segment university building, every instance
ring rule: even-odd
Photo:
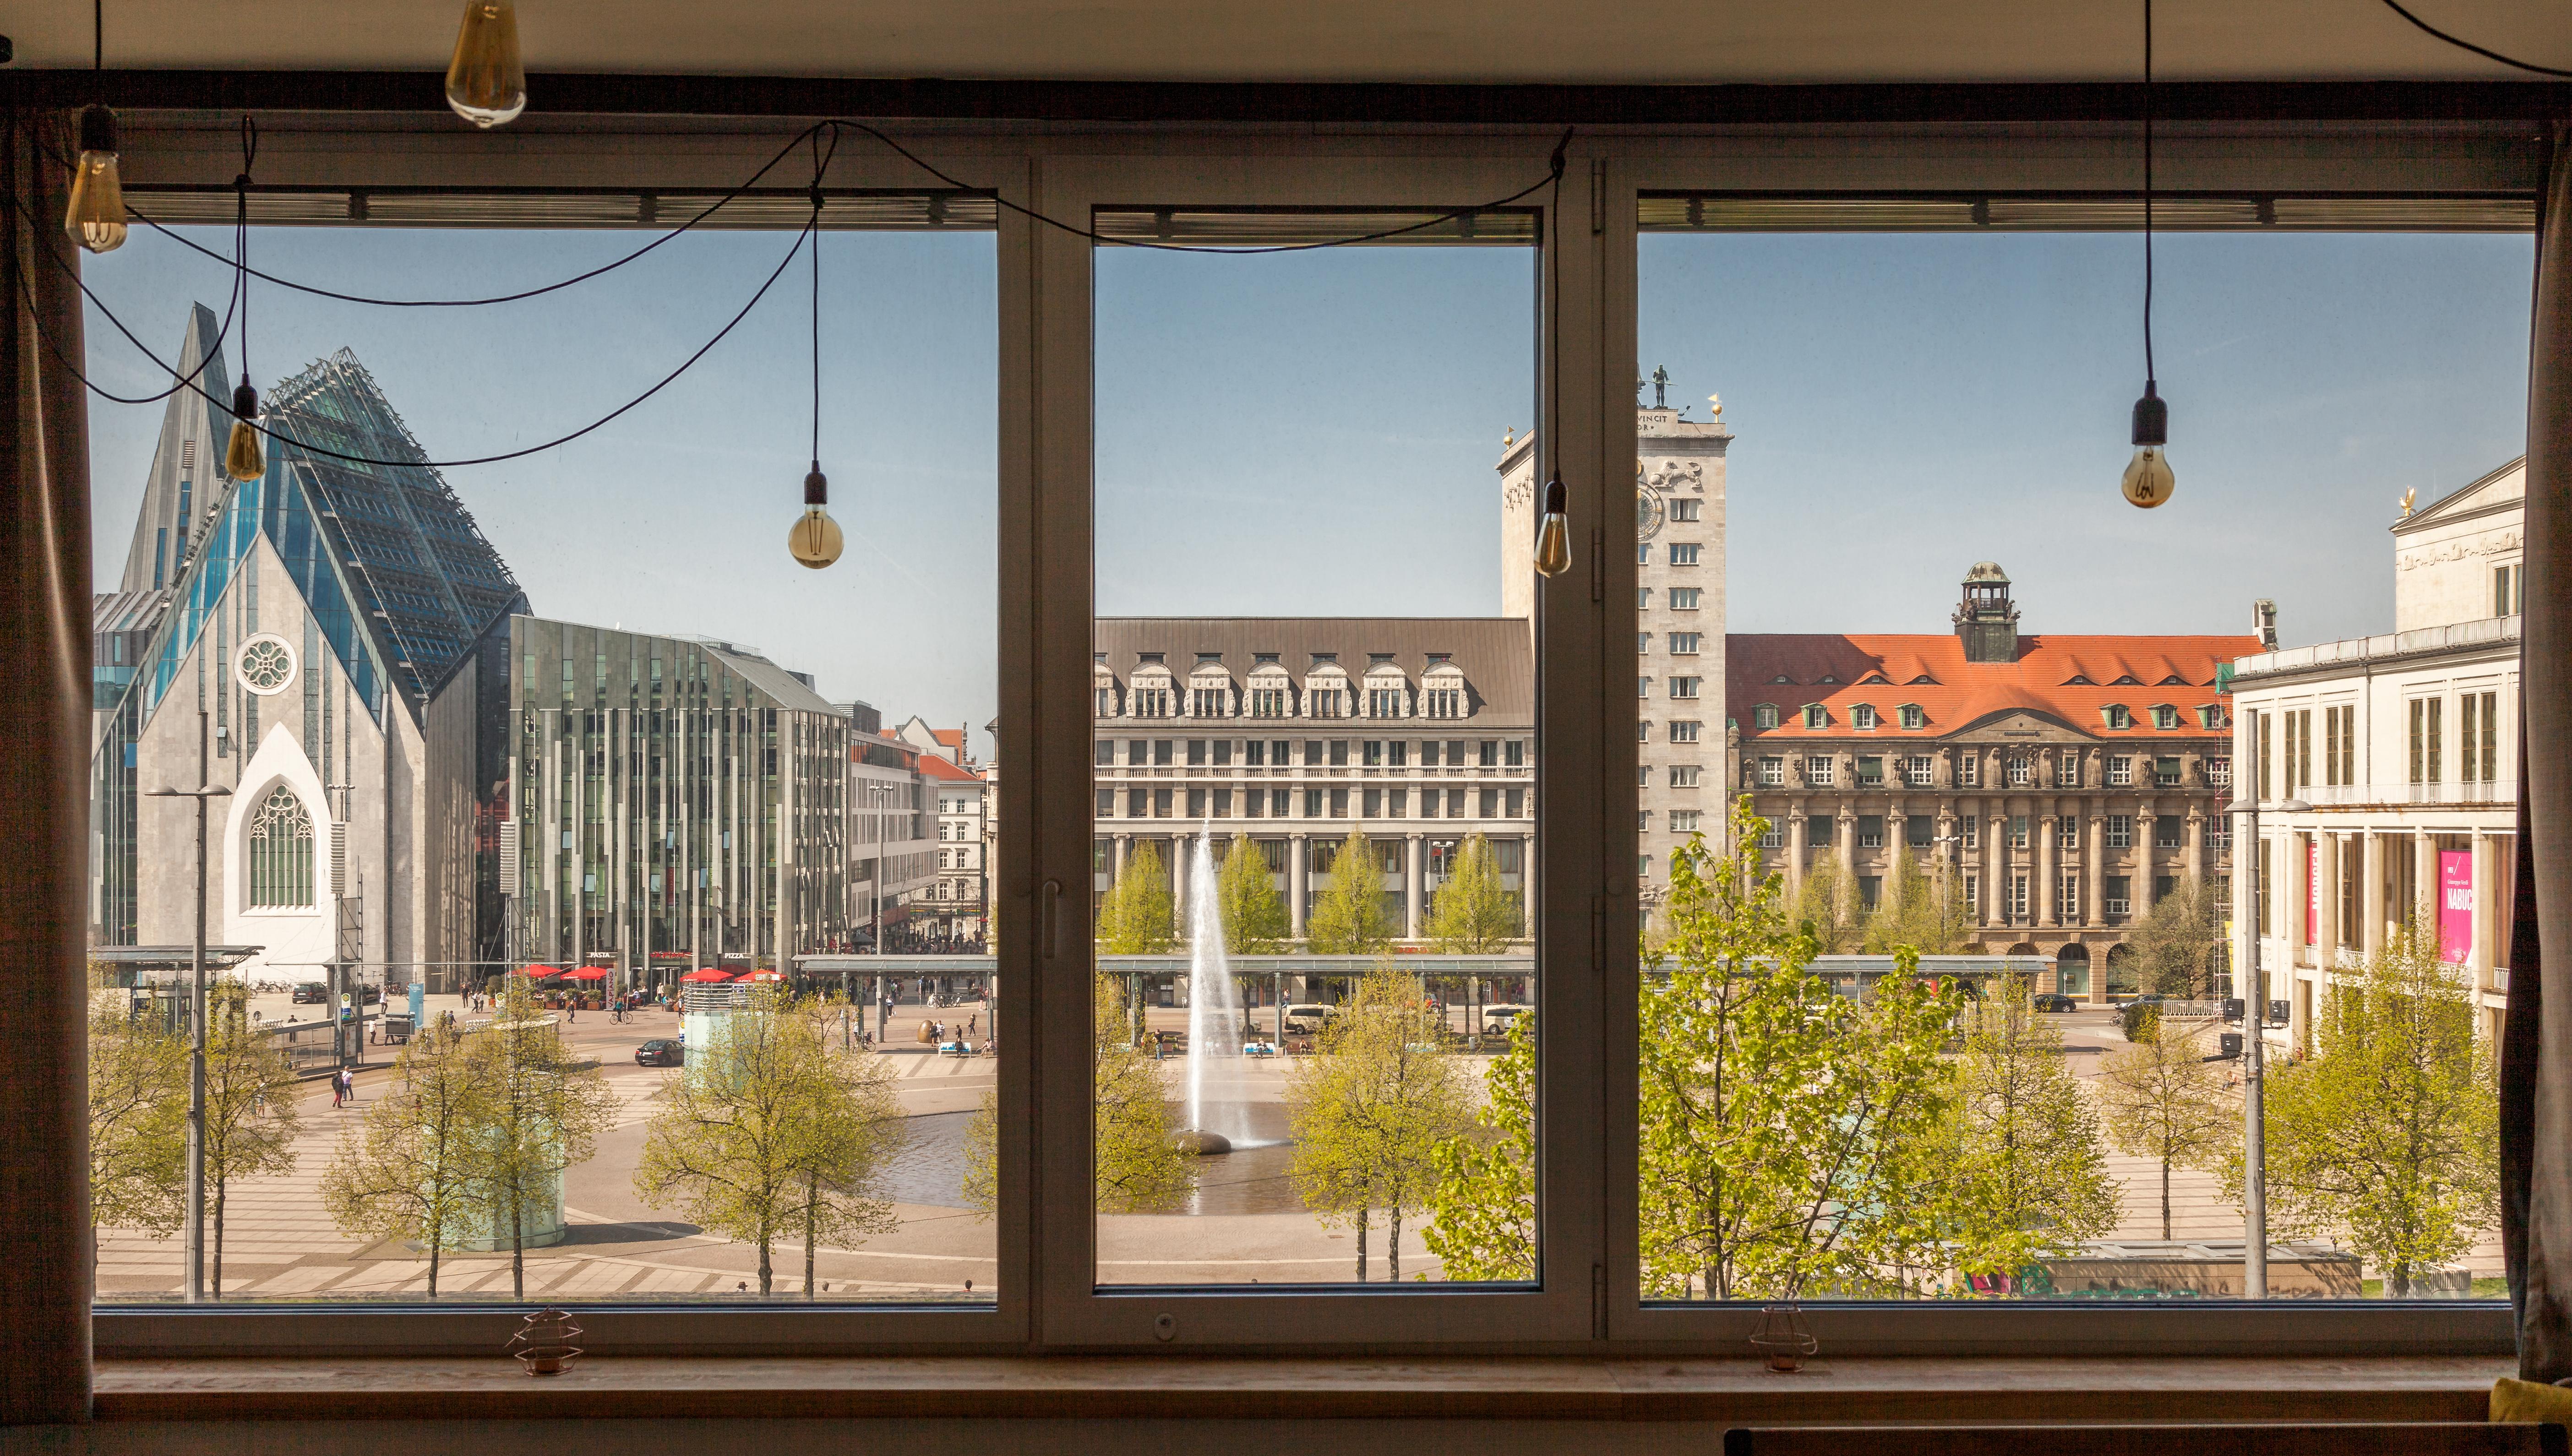
[[[1411,619],[1101,618],[1095,624],[1093,690],[1095,818],[1094,889],[1103,897],[1138,842],[1155,844],[1184,924],[1191,853],[1201,826],[1210,826],[1219,853],[1245,834],[1263,855],[1299,938],[1341,844],[1357,833],[1379,859],[1386,906],[1401,938],[1419,940],[1432,899],[1464,838],[1480,832],[1491,840],[1507,887],[1521,890],[1533,818],[1533,649],[1527,621],[1508,618]]]
[[[2181,884],[2210,883],[2220,899],[2229,894],[2233,857],[2223,806],[2234,794],[2232,722],[2218,677],[2232,660],[2260,648],[2256,637],[2023,635],[2007,575],[1987,561],[1967,573],[1949,633],[1908,635],[1734,634],[1727,643],[1726,774],[1771,826],[1761,856],[1793,886],[1826,854],[1855,879],[1861,908],[1871,908],[1897,854],[1915,856],[1962,895],[1975,950],[2046,957],[2055,967],[2049,988],[2095,1000],[2140,989],[2122,948],[2132,929]]]
[[[928,940],[939,945],[970,947],[982,944],[989,899],[989,789],[985,766],[971,757],[967,728],[935,728],[916,716],[899,730],[899,737],[920,750],[919,769],[935,799],[938,877],[919,898],[914,925]]]
[[[2262,653],[2236,664],[2237,755],[2255,775],[2250,785],[2264,801],[2302,800],[2310,809],[2262,815],[2259,865],[2270,890],[2261,936],[2269,998],[2288,1002],[2288,1025],[2270,1035],[2291,1046],[2307,1036],[2319,997],[2335,978],[2357,968],[2406,922],[2419,924],[2473,989],[2486,1029],[2496,1038],[2506,1000],[2515,863],[2525,465],[2523,457],[2393,522],[2394,630],[2391,634]]]

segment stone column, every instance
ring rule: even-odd
[[[2093,799],[2088,820],[2088,838],[2084,856],[2085,886],[2084,924],[2105,925],[2104,893],[2105,833],[2106,818],[2102,801]]]
[[[2139,924],[2150,914],[2154,904],[2155,836],[2156,832],[2154,806],[2150,799],[2139,803],[2135,821],[2135,841],[2132,858],[2134,869],[2132,888],[2133,923]]]
[[[1111,885],[1121,877],[1131,847],[1132,835],[1128,833],[1119,833],[1112,836],[1110,874]]]
[[[2496,902],[2491,881],[2491,837],[2478,828],[2473,830],[2470,842],[2472,883],[2473,926],[2469,944],[2467,965],[2477,988],[2488,988],[2495,950],[2489,930],[2494,917],[2491,911]]]
[[[1173,834],[1171,841],[1172,908],[1174,930],[1183,941],[1188,934],[1189,886],[1194,833]]]
[[[1837,808],[1835,831],[1836,847],[1844,874],[1854,876],[1854,845],[1856,817],[1853,800],[1844,800]]]
[[[2369,956],[2379,950],[2385,941],[2388,925],[2388,908],[2384,882],[2386,869],[2382,835],[2371,830],[2359,834],[2361,886],[2361,950]]]
[[[2318,923],[2318,962],[2325,967],[2338,964],[2343,929],[2339,924],[2339,882],[2343,871],[2343,836],[2326,832],[2317,839],[2320,849],[2317,866],[2320,887]]]
[[[2008,865],[2006,800],[1996,797],[1980,800],[1977,807],[1982,810],[1989,810],[1997,806],[2004,811],[1998,814],[1985,813],[1981,832],[1986,867],[1982,876],[1983,921],[1987,925],[1996,925],[2006,922],[2007,902],[2005,881]]]
[[[2187,813],[2185,862],[2182,869],[2187,883],[2192,890],[2201,888],[2205,877],[2206,841],[2206,818],[2203,804],[2192,804]]]
[[[1888,801],[1885,826],[1884,883],[1890,884],[1895,854],[1908,854],[1907,829],[1907,816],[1902,799],[1897,796]]]
[[[2052,812],[2042,812],[2037,817],[2038,838],[2036,859],[2038,868],[2031,890],[2036,925],[2053,928],[2058,922],[2054,887],[2057,873],[2058,853],[2056,842],[2058,815]]]
[[[1308,835],[1299,832],[1290,834],[1287,867],[1290,922],[1290,934],[1297,939],[1302,939],[1306,933],[1306,913],[1308,870]]]
[[[2434,835],[2425,828],[2414,830],[2414,877],[2411,913],[2413,924],[2434,942],[2437,924],[2436,908],[2438,892],[2437,854]]]
[[[1786,899],[1791,904],[1798,893],[1805,874],[1809,843],[1809,830],[1804,801],[1798,796],[1790,800],[1786,828],[1788,857]]]
[[[1416,940],[1421,937],[1424,918],[1424,895],[1426,866],[1425,835],[1416,832],[1408,835],[1405,878],[1406,938]]]

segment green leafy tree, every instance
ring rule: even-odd
[[[2066,1252],[2114,1227],[2118,1214],[2118,1192],[2106,1169],[2097,1114],[2067,1064],[2059,1030],[2033,1011],[2027,980],[2012,976],[1995,985],[1992,997],[1970,1007],[1958,1070],[1959,1096],[1951,1128],[1947,1202],[1948,1235],[1958,1246],[1961,1269],[1969,1273],[2014,1274],[2045,1255]]]
[[[2171,894],[2160,898],[2125,943],[2137,980],[2149,990],[2174,998],[2193,999],[2211,996],[2226,953],[2223,910],[2211,888],[2184,880]]]
[[[589,1158],[599,1134],[611,1126],[618,1102],[593,1063],[575,1057],[561,1042],[553,1019],[542,1012],[526,979],[512,976],[500,987],[490,1026],[467,1037],[469,1074],[481,1084],[484,1096],[473,1132],[482,1200],[491,1213],[495,1233],[504,1226],[511,1251],[513,1297],[524,1299],[524,1249],[527,1218],[553,1207],[564,1170]]]
[[[636,1196],[651,1204],[672,1197],[695,1222],[758,1247],[760,1293],[773,1292],[773,1244],[799,1231],[805,1244],[806,1293],[815,1292],[815,1247],[825,1238],[859,1240],[894,1226],[892,1201],[881,1193],[884,1175],[907,1139],[890,1065],[871,1052],[843,1052],[817,1017],[792,1004],[784,992],[765,988],[723,1020],[706,1046],[692,1049],[687,1069],[671,1080],[663,1107],[652,1117],[633,1178]]]
[[[188,1047],[154,1020],[128,1015],[123,991],[109,991],[96,998],[89,1029],[88,1080],[91,1211],[96,1224],[166,1234],[179,1228],[185,1215],[188,1089]]]
[[[1734,806],[1730,858],[1716,858],[1699,835],[1673,855],[1665,954],[1645,969],[1639,1020],[1640,1236],[1645,1289],[1658,1297],[1794,1297],[1813,1287],[1877,1291],[1937,1241],[1917,1225],[1937,1131],[1950,1116],[1952,1077],[1940,1054],[1960,998],[1911,974],[1916,958],[1902,951],[1899,972],[1878,981],[1863,1006],[1808,971],[1816,942],[1786,919],[1779,877],[1756,875],[1755,846],[1767,827],[1743,801]]]
[[[2497,1090],[2492,1050],[2476,1033],[2470,995],[2458,969],[2439,960],[2435,931],[2405,926],[2354,975],[2329,988],[2317,1020],[2309,1059],[2269,1072],[2265,1096],[2265,1189],[2271,1218],[2282,1232],[2336,1236],[2380,1271],[2388,1296],[2405,1297],[2418,1273],[2450,1265],[2498,1220]],[[2238,1149],[2225,1173],[2228,1196],[2238,1198],[2243,1176]]]
[[[1478,1133],[1441,1139],[1436,1150],[1437,1181],[1430,1202],[1431,1222],[1423,1230],[1423,1241],[1441,1260],[1448,1280],[1533,1280],[1536,1276],[1537,1221],[1536,1067],[1533,1015],[1522,1015],[1512,1021],[1507,1049],[1486,1071],[1486,1103],[1475,1113]]]
[[[1329,867],[1327,886],[1308,916],[1308,946],[1315,954],[1374,954],[1389,949],[1395,931],[1384,901],[1383,877],[1373,842],[1360,830],[1353,830],[1338,848]]]
[[[995,1091],[985,1091],[973,1115],[966,1124],[964,1167],[962,1191],[968,1207],[975,1213],[976,1221],[986,1221],[996,1214],[998,1196],[997,1171],[997,1104]]]
[[[1836,854],[1826,852],[1815,857],[1799,886],[1786,919],[1813,941],[1813,954],[1839,954],[1854,951],[1862,941],[1864,930],[1854,877],[1843,867]]]
[[[1225,944],[1230,953],[1241,955],[1270,955],[1281,949],[1290,932],[1287,907],[1274,885],[1264,851],[1245,834],[1237,834],[1231,839],[1217,877],[1217,895]]]
[[[1444,1046],[1443,1028],[1416,980],[1385,960],[1369,973],[1324,1032],[1317,1053],[1291,1070],[1284,1100],[1297,1147],[1289,1171],[1305,1201],[1326,1222],[1355,1221],[1360,1229],[1358,1278],[1366,1279],[1365,1226],[1372,1210],[1387,1211],[1389,1279],[1400,1278],[1401,1235],[1406,1216],[1427,1205],[1440,1180],[1439,1146],[1471,1125],[1472,1095],[1464,1070]]]
[[[1115,955],[1167,954],[1176,946],[1172,895],[1168,873],[1153,842],[1139,839],[1132,845],[1100,909],[1097,941],[1100,952]]]
[[[1426,936],[1440,952],[1452,954],[1497,954],[1522,935],[1522,918],[1519,897],[1505,888],[1499,862],[1487,837],[1479,832],[1469,835],[1458,847],[1450,875],[1438,888],[1427,919]]]
[[[476,1132],[487,1118],[486,1093],[466,1052],[465,1035],[443,1022],[432,1022],[405,1043],[393,1070],[392,1083],[356,1124],[345,1127],[319,1187],[322,1206],[342,1233],[414,1239],[427,1251],[427,1295],[436,1298],[443,1251],[489,1235],[491,1220]]]
[[[1894,851],[1889,872],[1879,891],[1877,908],[1865,918],[1862,947],[1869,953],[1884,954],[1904,945],[1922,954],[1952,954],[1966,949],[1971,942],[1960,894],[1953,875],[1931,875],[1907,847]]]
[[[2103,1125],[2111,1144],[2126,1155],[2153,1159],[2159,1164],[2162,1238],[2172,1239],[2171,1174],[2174,1167],[2217,1167],[2239,1139],[2242,1119],[2240,1104],[2228,1096],[2225,1075],[2207,1056],[2203,1040],[2171,1030],[2163,1018],[2153,1017],[2143,1036],[2102,1060],[2094,1085]]]
[[[1177,1119],[1168,1100],[1159,1064],[1141,1050],[1129,1032],[1124,983],[1114,977],[1096,977],[1093,999],[1093,1065],[1095,1194],[1098,1213],[1176,1213],[1195,1190],[1193,1155],[1177,1141]],[[981,1186],[993,1188],[996,1180],[985,1177]]]
[[[243,993],[218,988],[209,996],[202,1151],[210,1252],[209,1293],[221,1298],[223,1253],[229,1186],[236,1180],[289,1175],[297,1163],[294,1142],[300,1126],[298,1078],[283,1052],[248,1021]]]

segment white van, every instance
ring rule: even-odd
[[[1481,1035],[1488,1037],[1505,1037],[1519,1017],[1533,1015],[1533,1007],[1521,1004],[1491,1004],[1481,1008]]]
[[[1284,1029],[1288,1035],[1318,1035],[1340,1014],[1335,1006],[1316,1004],[1291,1004],[1284,1008]]]

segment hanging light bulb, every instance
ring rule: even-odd
[[[120,247],[128,233],[128,215],[122,199],[116,114],[103,104],[93,104],[83,110],[80,126],[80,147],[71,186],[65,227],[80,246],[98,254]]]
[[[527,97],[512,0],[468,0],[446,81],[446,96],[451,110],[480,129],[487,129],[509,123],[523,111]]]
[[[235,390],[233,408],[236,419],[231,429],[224,468],[227,476],[236,482],[247,483],[261,478],[265,473],[265,460],[261,433],[254,423],[259,413],[258,395],[254,386],[245,380]]]
[[[2157,396],[2155,381],[2148,380],[2146,390],[2134,407],[2132,437],[2137,448],[2123,476],[2122,491],[2129,503],[2148,510],[2169,501],[2175,489],[2175,477],[2166,455],[2168,412],[2166,403]]]
[[[789,552],[800,565],[817,570],[832,566],[843,552],[843,533],[827,511],[827,480],[816,461],[805,479],[805,511],[789,531]]]
[[[1549,480],[1546,489],[1545,513],[1539,527],[1534,564],[1538,573],[1551,579],[1567,571],[1571,565],[1566,510],[1566,488],[1558,477]]]

